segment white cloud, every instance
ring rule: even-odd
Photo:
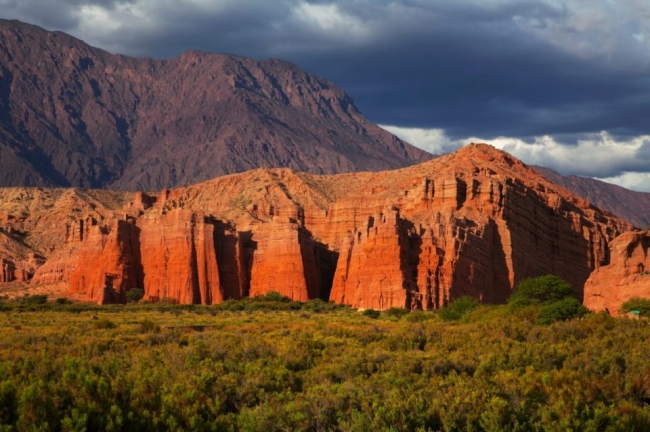
[[[650,173],[640,173],[626,172],[618,176],[602,178],[597,179],[610,183],[616,184],[625,188],[638,191],[646,192],[650,192]]]
[[[370,30],[362,20],[349,14],[343,12],[336,3],[326,4],[316,4],[301,2],[294,10],[295,17],[309,26],[315,26],[319,29],[336,37],[366,37],[370,35]]]
[[[650,60],[649,46],[643,34],[650,31],[650,6],[646,0],[631,0],[614,2],[606,0],[543,0],[538,2],[554,13],[540,13],[538,8],[531,8],[512,17],[513,22],[523,32],[533,35],[566,52],[584,59],[597,59],[610,63],[614,68],[618,64],[616,59],[624,57],[629,59],[630,54],[634,55],[638,63],[647,65]],[[629,44],[631,38],[637,39],[638,44]]]
[[[591,134],[573,144],[562,143],[550,136],[540,136],[528,141],[519,138],[507,137],[499,137],[492,139],[485,139],[478,137],[469,137],[457,140],[450,139],[442,129],[404,128],[384,125],[383,128],[412,144],[427,151],[437,154],[443,154],[457,149],[471,142],[485,142],[509,153],[529,164],[549,167],[565,175],[572,174],[596,178],[631,189],[650,192],[650,173],[645,172],[650,166],[650,135],[639,136],[625,140],[617,140],[605,131],[595,134]]]
[[[405,141],[430,153],[440,155],[454,151],[466,144],[464,140],[455,141],[446,136],[445,131],[441,129],[406,128],[387,125],[379,125],[384,129],[399,137]]]

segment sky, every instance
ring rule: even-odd
[[[22,20],[52,30],[61,30],[112,53],[170,59],[189,49],[237,54],[258,59],[279,57],[336,83],[353,98],[358,108],[371,120],[414,145],[436,154],[448,153],[470,142],[487,142],[533,164],[547,166],[562,173],[594,177],[637,190],[650,191],[650,0],[635,0],[217,0],[0,0],[0,17]]]

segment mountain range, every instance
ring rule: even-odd
[[[330,173],[398,168],[430,159],[431,155],[404,142],[370,122],[357,110],[352,99],[331,82],[305,72],[293,64],[278,60],[258,61],[236,56],[189,51],[177,58],[166,60],[125,57],[94,48],[64,33],[47,31],[35,26],[14,21],[0,20],[0,186],[69,186],[99,188],[152,190],[202,181],[221,175],[262,167],[287,167],[312,173]]]
[[[565,176],[551,169],[534,165],[533,168],[555,183],[561,185],[596,205],[613,213],[631,222],[636,226],[642,228],[650,227],[650,193],[634,191],[612,184],[597,180],[573,175]]]

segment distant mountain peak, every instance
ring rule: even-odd
[[[327,80],[308,73],[293,64],[278,59],[256,60],[229,54],[215,54],[192,50],[168,61],[113,55],[60,32],[49,32],[38,27],[16,21],[0,20],[0,185],[101,187],[148,190],[187,184],[258,167],[285,167],[315,173],[332,173],[399,168],[430,159],[431,155],[404,142],[370,122],[358,111],[351,97]]]

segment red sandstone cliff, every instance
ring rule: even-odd
[[[624,302],[634,297],[650,298],[650,231],[642,232],[627,232],[613,240],[610,245],[611,259],[609,265],[600,268],[593,272],[585,284],[584,293],[584,303],[588,308],[597,311],[606,309],[615,316]]]
[[[66,241],[54,241],[47,263],[36,271],[34,282],[69,281],[73,290],[99,302],[124,300],[125,289],[143,287],[147,300],[169,297],[181,303],[212,303],[275,291],[297,300],[321,298],[360,307],[384,308],[395,307],[433,309],[465,294],[490,302],[504,302],[518,280],[553,273],[567,280],[580,291],[592,271],[608,263],[608,243],[631,225],[599,209],[549,181],[509,155],[486,145],[470,145],[455,153],[410,168],[374,173],[316,176],[283,169],[264,169],[218,178],[205,183],[161,192],[157,197],[140,193],[118,200],[123,207],[77,204],[87,216],[66,227]],[[27,225],[42,229],[27,217]]]

